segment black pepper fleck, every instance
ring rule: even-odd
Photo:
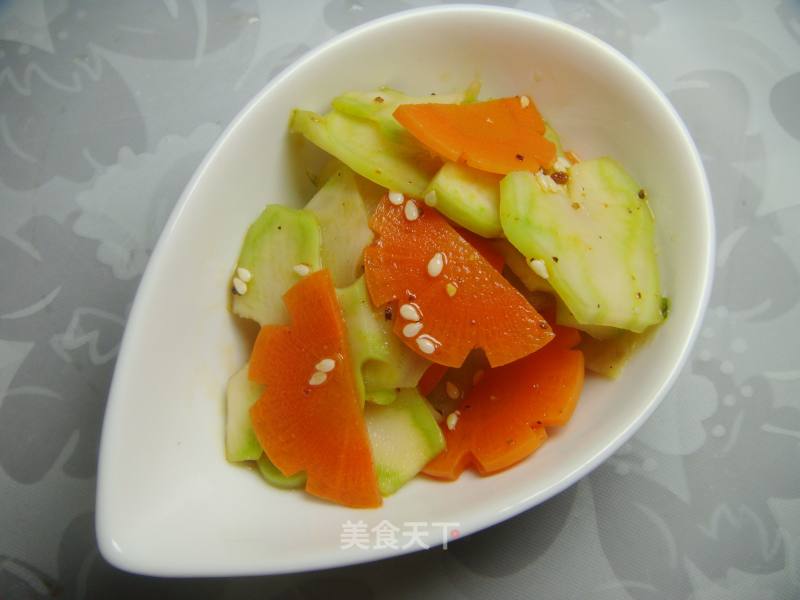
[[[374,102],[378,103],[382,103],[384,102],[384,98],[380,96],[376,96],[374,99]]]
[[[638,197],[643,200],[647,197],[647,195],[644,189],[640,189],[638,192]]]
[[[393,316],[393,311],[391,306],[386,306],[384,310],[384,316],[386,321],[388,321],[392,320]]]
[[[516,153],[515,158],[520,161],[524,160],[524,156],[521,154],[517,154]]]
[[[553,256],[551,257],[553,261],[553,262],[558,263],[559,259],[557,256]]]

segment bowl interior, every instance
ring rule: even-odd
[[[587,35],[552,20],[505,10],[461,7],[402,14],[344,35],[308,56],[278,78],[250,104],[221,139],[185,193],[167,227],[139,291],[119,359],[103,433],[98,491],[98,537],[103,555],[122,568],[156,574],[207,574],[267,573],[323,567],[387,556],[396,550],[341,550],[340,537],[345,520],[364,520],[370,527],[385,519],[399,526],[408,521],[453,522],[466,534],[503,519],[549,497],[584,474],[628,437],[660,399],[687,352],[708,292],[712,228],[708,192],[695,150],[674,112],[650,82],[618,54]],[[313,193],[296,139],[287,134],[288,115],[295,106],[325,111],[331,98],[343,91],[388,85],[419,94],[460,90],[477,77],[483,82],[482,97],[528,93],[561,135],[564,145],[584,158],[608,154],[620,160],[647,189],[657,220],[664,287],[673,302],[671,315],[651,344],[636,355],[618,382],[589,379],[573,420],[524,463],[487,481],[467,473],[454,485],[417,479],[374,511],[355,511],[323,503],[297,492],[282,492],[265,485],[254,471],[229,465],[224,459],[224,387],[227,379],[248,357],[243,328],[227,313],[227,287],[244,232],[266,202],[302,205]]]

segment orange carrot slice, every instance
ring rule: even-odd
[[[558,325],[556,322],[556,311],[554,305],[541,310],[540,313],[550,324],[555,336],[551,344],[557,346],[564,348],[573,348],[581,342],[580,330],[564,325]]]
[[[390,302],[396,302],[394,331],[409,348],[437,364],[459,367],[472,349],[482,347],[492,367],[506,364],[538,350],[554,337],[550,326],[515,288],[435,210],[409,199],[404,206],[396,206],[384,197],[373,215],[370,225],[377,235],[376,240],[366,248],[364,256],[366,283],[373,304],[380,306]],[[438,255],[443,265],[440,271],[429,269]],[[407,318],[409,311],[418,313],[419,319]],[[415,210],[422,214],[410,221],[406,215],[415,216]],[[417,207],[409,213],[408,208],[411,202]]]
[[[553,341],[553,345],[563,348],[573,348],[579,344],[581,340],[581,336],[579,330],[566,326],[555,324],[554,321],[549,321],[552,325],[555,336]]]
[[[393,113],[395,118],[417,139],[435,153],[454,162],[464,162],[471,167],[492,173],[503,174],[519,170],[537,171],[541,166],[551,167],[556,157],[556,146],[544,137],[545,125],[532,101],[524,102],[519,96],[494,100],[469,104],[411,104],[399,106]]]
[[[291,326],[263,326],[257,338],[251,358],[249,376],[251,380],[265,385],[265,392],[250,410],[254,431],[269,460],[287,477],[304,470],[307,475],[306,492],[350,507],[378,507],[381,502],[369,439],[356,388],[344,323],[329,270],[322,270],[309,275],[293,286],[283,297],[291,318]],[[319,362],[331,358],[335,367],[322,376],[320,368],[327,369],[330,365]]]
[[[545,427],[564,425],[571,416],[583,385],[584,365],[582,353],[566,345],[578,341],[569,328],[562,328],[564,341],[557,340],[545,348],[510,364],[489,370],[459,406],[454,429],[443,427],[447,448],[426,466],[423,472],[432,477],[451,480],[457,479],[466,467],[472,464],[481,475],[488,475],[512,466],[534,452],[547,438]]]
[[[468,230],[461,228],[456,228],[457,232],[479,252],[489,263],[496,271],[502,272],[505,262],[503,257],[495,248],[490,241]],[[420,393],[424,396],[428,396],[436,387],[450,368],[434,363],[427,369],[418,383],[417,387]]]
[[[495,247],[490,240],[468,230],[460,227],[456,227],[456,231],[485,258],[496,271],[502,272],[505,264],[505,260],[503,256]]]
[[[435,388],[444,376],[448,370],[448,367],[433,363],[435,364],[430,365],[418,382],[417,387],[421,395],[428,396]]]

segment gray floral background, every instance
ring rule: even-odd
[[[713,188],[719,241],[714,292],[698,344],[675,389],[631,442],[590,476],[548,502],[512,520],[442,549],[346,569],[271,578],[166,580],[129,575],[108,566],[96,552],[93,517],[98,438],[110,379],[132,297],[162,226],[195,167],[232,117],[274,74],[304,52],[341,31],[379,16],[432,2],[409,0],[234,1],[0,0],[0,598],[170,598],[281,599],[407,597],[679,600],[800,599],[800,114],[800,3],[796,0],[541,0],[496,2],[559,18],[601,37],[640,64],[666,92],[687,123],[699,147]]]

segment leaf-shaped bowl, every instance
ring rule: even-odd
[[[342,548],[345,523],[363,521],[367,531],[385,520],[404,531],[408,523],[426,523],[425,542],[441,544],[439,523],[453,523],[461,536],[495,524],[542,502],[588,473],[631,436],[664,396],[684,363],[698,327],[710,290],[714,233],[710,195],[699,155],[679,116],[655,85],[630,61],[594,37],[555,20],[513,10],[472,6],[453,6],[402,12],[349,31],[307,54],[266,86],[240,113],[204,160],[172,214],[148,266],[129,319],[115,373],[103,429],[98,480],[97,533],[101,552],[110,562],[126,570],[159,575],[213,575],[262,574],[315,569],[379,559],[420,548],[403,536],[395,548],[371,543]],[[487,480],[468,473],[452,484],[417,478],[376,510],[356,511],[266,486],[256,472],[227,463],[224,454],[224,386],[229,376],[246,360],[248,350],[239,326],[227,309],[229,279],[247,226],[267,202],[301,206],[313,193],[296,142],[286,129],[290,111],[297,106],[320,111],[340,92],[389,85],[415,94],[462,89],[477,77],[483,81],[483,97],[528,93],[578,156],[613,155],[646,187],[656,218],[664,287],[671,300],[671,315],[650,344],[638,352],[617,382],[590,378],[573,419],[528,460]]]

